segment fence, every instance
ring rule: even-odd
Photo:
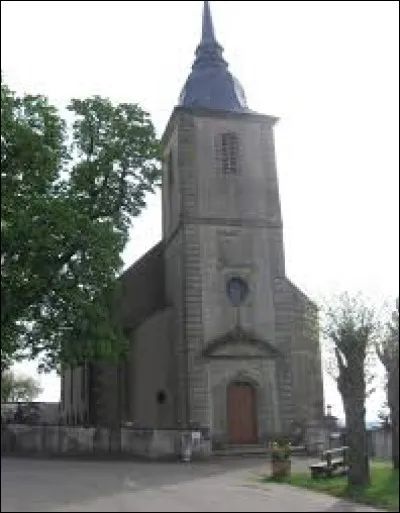
[[[339,447],[343,445],[347,445],[345,431],[338,433],[329,433],[328,430],[312,428],[307,430],[307,443],[309,454],[315,454],[329,448]],[[391,430],[385,427],[379,428],[367,431],[368,450],[371,457],[388,460],[392,459],[392,435]]]
[[[391,459],[392,455],[392,434],[390,429],[385,428],[381,428],[368,431],[368,439],[370,454],[373,457],[381,459]]]

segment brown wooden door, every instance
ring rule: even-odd
[[[256,408],[256,400],[254,387],[247,383],[232,383],[228,388],[227,406],[228,414],[228,430],[230,443],[235,444],[246,444],[257,443]]]

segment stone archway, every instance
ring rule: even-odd
[[[235,380],[228,385],[227,392],[227,413],[228,427],[229,443],[234,444],[254,444],[258,442],[257,423],[257,406],[256,389],[249,381],[239,381]]]

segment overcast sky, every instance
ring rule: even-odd
[[[284,225],[284,236],[288,276],[314,299],[342,290],[362,291],[378,303],[397,296],[399,279],[399,24],[399,2],[391,2],[213,1],[211,6],[217,38],[223,46],[230,68],[244,86],[250,109],[282,118],[276,128],[276,149]],[[1,66],[7,82],[17,92],[42,93],[62,109],[72,97],[85,97],[98,94],[117,102],[137,102],[151,114],[160,135],[163,131],[189,71],[200,36],[202,2],[145,1],[103,2],[70,1],[1,1]],[[161,202],[159,193],[149,199],[147,210],[135,222],[124,260],[129,265],[160,239],[161,233]],[[51,375],[40,378],[44,387],[43,400],[59,400],[58,378]],[[333,383],[326,378],[326,402],[332,404],[334,413],[342,415],[341,404]],[[383,399],[382,392],[368,400],[367,416],[374,419]],[[34,372],[34,364],[23,364],[24,372]]]

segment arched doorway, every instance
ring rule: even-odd
[[[250,444],[257,443],[258,439],[257,428],[256,401],[256,388],[247,382],[241,382],[235,381],[228,386],[227,393],[227,410],[229,442],[232,444]]]

